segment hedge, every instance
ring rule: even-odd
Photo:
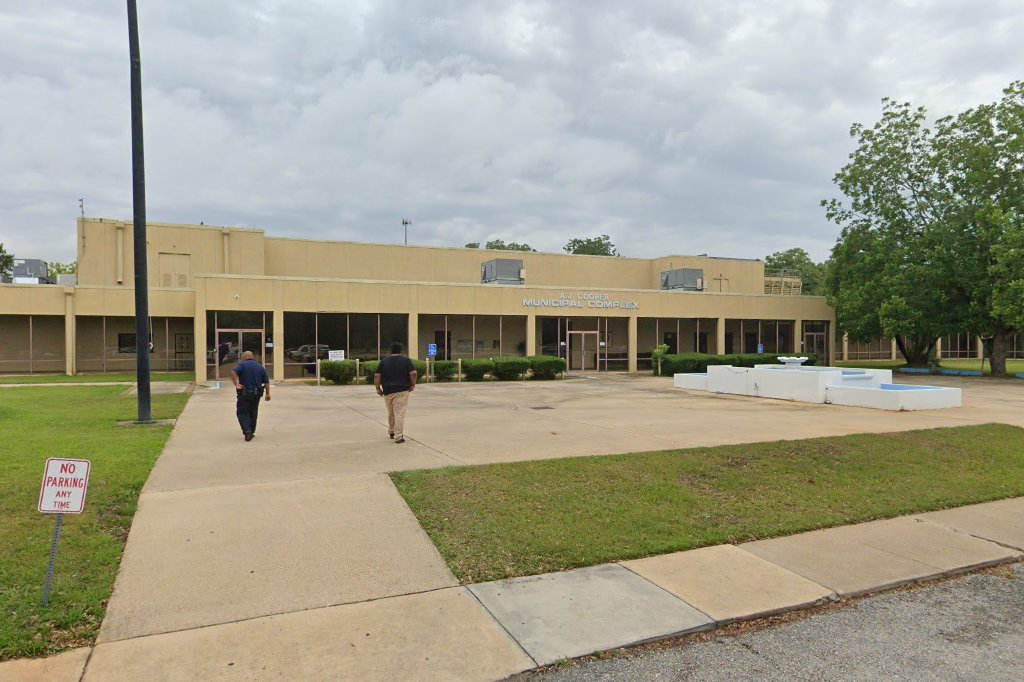
[[[521,378],[530,368],[531,364],[527,357],[498,357],[493,359],[494,367],[492,375],[499,380],[513,380]]]
[[[363,376],[365,376],[368,384],[374,384],[373,377],[381,361],[369,360],[361,363],[360,370]],[[417,374],[417,381],[424,381],[426,376],[426,362],[414,359],[412,362]]]
[[[338,384],[348,384],[352,382],[355,377],[356,369],[356,363],[354,360],[334,361],[329,361],[325,360],[320,362],[320,375],[322,379]]]
[[[557,375],[565,371],[566,367],[566,362],[563,358],[552,356],[540,355],[538,356],[531,356],[528,358],[534,379],[543,380],[548,380],[555,379]]]
[[[489,359],[462,359],[462,366],[463,373],[467,381],[482,381],[487,373],[494,372],[495,363]]]
[[[455,377],[458,365],[457,361],[437,361],[433,363],[434,375],[435,380],[440,381],[452,381]]]
[[[714,355],[698,353],[684,353],[682,354],[668,354],[663,357],[661,365],[661,376],[672,376],[677,373],[705,373],[709,365],[730,365],[738,367],[752,367],[758,364],[780,364],[777,359],[780,355],[785,357],[792,356],[794,353],[770,354],[744,354]],[[816,364],[817,358],[814,354],[808,354],[804,366],[811,366]],[[655,373],[659,369],[655,366]]]

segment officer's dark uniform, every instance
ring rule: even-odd
[[[269,383],[269,377],[264,367],[254,359],[249,359],[237,365],[234,371],[238,376],[243,388],[237,391],[236,413],[240,427],[247,440],[251,439],[256,429],[259,404],[264,392],[264,385]]]

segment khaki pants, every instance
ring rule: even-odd
[[[388,412],[388,424],[389,432],[394,434],[394,438],[397,439],[404,437],[404,424],[408,399],[410,394],[409,390],[393,393],[384,396]]]

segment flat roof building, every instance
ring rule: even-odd
[[[147,233],[153,371],[193,371],[198,381],[226,377],[241,351],[252,350],[276,380],[308,376],[328,349],[344,350],[348,358],[371,360],[387,354],[391,341],[402,341],[413,358],[425,358],[432,344],[439,359],[547,354],[565,357],[571,371],[633,371],[650,368],[651,349],[664,342],[671,352],[699,351],[720,354],[758,352],[814,353],[831,362],[834,358],[834,314],[823,297],[801,296],[798,278],[767,275],[762,261],[677,255],[651,259],[373,244],[268,237],[259,229],[149,223]],[[82,218],[78,220],[78,278],[76,286],[0,285],[0,373],[133,371],[135,366],[133,231],[128,221]]]

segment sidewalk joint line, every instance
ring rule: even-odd
[[[716,628],[721,626],[721,622],[715,618],[695,606],[681,597],[673,593],[667,589],[619,562],[614,563],[624,569],[631,574],[641,579],[660,590],[674,599],[677,600],[693,609],[710,620],[710,624],[712,629]]]
[[[113,640],[98,642],[93,645],[93,649],[101,645],[110,645],[144,638],[168,635],[242,623],[263,619],[337,608],[425,594],[460,588],[468,588],[464,585],[450,585],[394,595],[387,595],[349,602],[342,602],[298,609],[291,611],[281,611],[239,618],[234,620],[197,625],[192,627],[185,627],[164,631],[140,634]]]
[[[85,663],[82,668],[81,672],[78,679],[78,682],[82,682],[85,678],[91,659],[95,651],[97,645],[95,642],[90,646],[90,650],[87,656]]]
[[[509,637],[524,653],[536,667],[540,666],[539,662],[527,651],[525,647],[506,627],[496,616],[480,599],[476,593],[471,590],[469,584],[461,586],[469,593],[492,619]]]

